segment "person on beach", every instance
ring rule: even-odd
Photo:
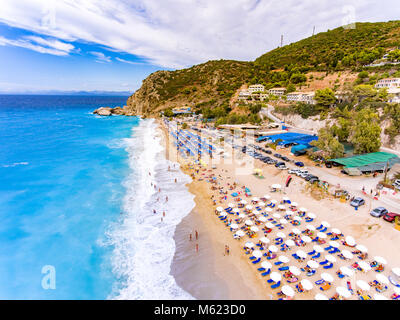
[[[189,239],[191,242],[192,240],[192,234],[190,232]]]
[[[168,202],[168,196],[166,196],[166,202]]]
[[[198,232],[199,231],[195,230],[195,235],[197,241],[198,239]]]
[[[177,179],[175,177],[175,183],[177,183]]]
[[[165,211],[163,211],[163,217],[165,217]]]
[[[196,252],[200,251],[199,250],[199,247],[197,243],[196,245],[195,249],[196,247]]]
[[[156,210],[154,209],[153,208],[153,213],[156,214]]]
[[[229,246],[227,244],[227,254],[229,257],[230,250]]]

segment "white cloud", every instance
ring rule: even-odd
[[[96,58],[96,62],[102,63],[107,62],[111,62],[111,57],[106,56],[101,52],[97,52],[91,51],[90,54],[94,55]]]
[[[120,62],[130,64],[135,65],[144,64],[140,62],[135,62],[127,60],[117,57],[115,59]]]
[[[80,40],[96,43],[117,51],[138,55],[157,65],[172,68],[186,66],[212,59],[229,59],[252,60],[265,52],[279,46],[281,33],[286,44],[311,35],[313,27],[319,32],[339,26],[350,17],[358,21],[378,21],[396,19],[400,14],[400,7],[397,0],[383,0],[378,3],[371,0],[338,0],[334,2],[326,0],[232,0],[228,2],[211,0],[138,0],[134,1],[122,0],[100,0],[96,1],[72,0],[0,0],[0,21],[16,27],[25,28],[44,35],[53,36],[65,41]],[[352,6],[353,10],[343,10]]]

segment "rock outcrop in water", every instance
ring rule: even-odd
[[[103,116],[120,115],[131,116],[135,116],[136,114],[126,106],[122,107],[124,108],[118,107],[113,108],[109,107],[101,107],[93,111],[93,114],[95,114]]]

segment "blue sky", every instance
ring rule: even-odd
[[[0,92],[26,92],[46,90],[80,90],[134,91],[139,88],[143,79],[156,70],[173,70],[216,59],[252,60],[279,45],[282,33],[285,45],[311,35],[313,27],[319,32],[357,21],[366,22],[395,20],[400,18],[400,7],[397,0],[338,0],[334,2],[326,0],[232,0],[228,2],[211,0],[5,0],[0,0]]]

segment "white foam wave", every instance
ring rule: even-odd
[[[23,165],[29,165],[29,162],[15,162],[17,163],[7,164],[2,165],[2,167],[13,167]]]
[[[176,169],[168,170],[168,165],[173,169],[173,164],[164,157],[164,148],[161,144],[161,137],[154,120],[142,120],[139,126],[134,128],[133,137],[126,140],[132,172],[124,183],[127,192],[124,201],[124,211],[120,223],[111,230],[108,235],[114,247],[112,266],[114,274],[118,277],[118,282],[109,298],[114,299],[194,299],[191,295],[179,287],[170,272],[171,265],[175,250],[175,243],[173,238],[176,226],[194,207],[194,196],[188,192],[185,184],[189,182],[191,178],[179,171],[177,163]],[[165,211],[166,215],[161,222],[162,212]],[[177,184],[173,181],[177,177]],[[160,193],[157,188],[161,188]]]

